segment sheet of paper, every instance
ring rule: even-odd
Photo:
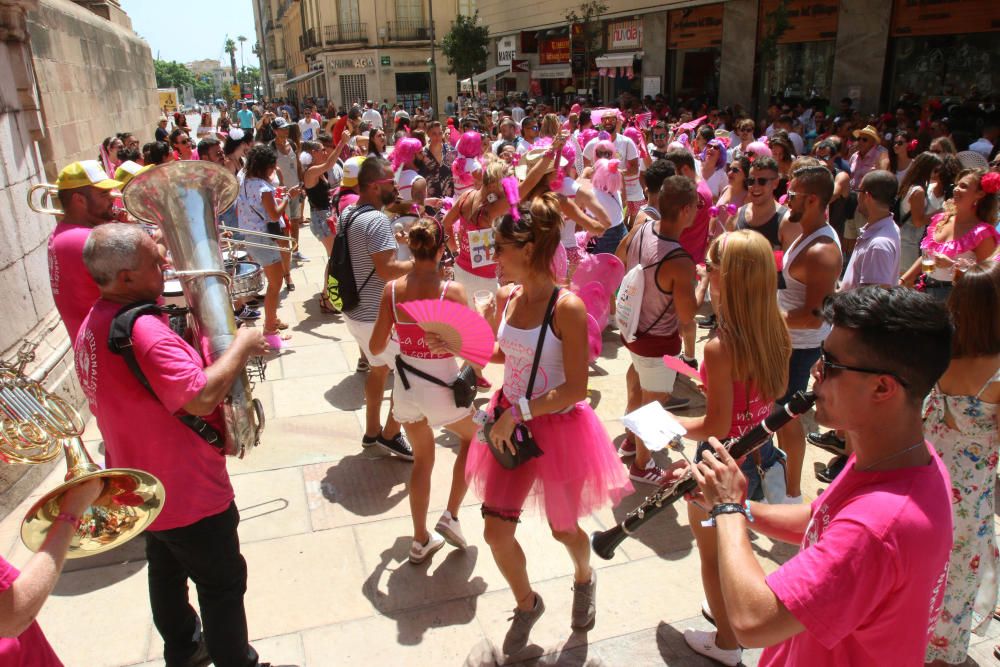
[[[654,401],[624,416],[622,420],[624,425],[641,439],[650,451],[658,451],[664,448],[675,438],[685,435],[686,431],[674,417],[664,409],[660,403]]]

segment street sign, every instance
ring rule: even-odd
[[[232,84],[230,88],[232,96],[235,98],[240,98],[240,88],[239,84]]]
[[[527,73],[529,70],[528,60],[524,59],[524,60],[513,59],[511,62],[511,67],[510,71],[514,73],[520,72],[523,73]]]
[[[391,65],[391,57],[389,56],[381,56],[380,59],[380,65],[384,67],[392,66]]]

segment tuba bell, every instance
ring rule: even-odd
[[[156,225],[162,232],[193,320],[195,346],[203,355],[207,364],[213,363],[233,342],[237,329],[229,287],[229,276],[224,269],[216,217],[236,200],[238,185],[236,178],[221,166],[203,161],[176,161],[154,167],[133,178],[122,191],[125,209],[138,220]],[[224,454],[241,458],[258,443],[264,423],[263,410],[259,400],[252,398],[250,382],[245,371],[240,372],[222,404],[225,425]]]

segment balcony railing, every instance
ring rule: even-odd
[[[324,27],[324,40],[326,45],[332,45],[352,43],[368,43],[368,34],[367,23],[361,22],[336,25],[328,25]]]
[[[388,22],[388,36],[391,41],[429,41],[431,38],[431,30],[430,21],[420,20],[396,20]]]
[[[302,51],[313,48],[319,48],[321,45],[315,29],[311,28],[306,30],[304,34],[299,37],[299,46]]]

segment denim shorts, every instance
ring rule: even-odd
[[[621,241],[625,236],[627,232],[624,224],[620,224],[606,230],[602,236],[596,238],[593,247],[587,250],[592,254],[598,254],[602,253],[613,254],[615,253]]]
[[[806,390],[809,382],[811,369],[819,359],[820,353],[820,347],[815,348],[793,349],[789,362],[788,386],[785,395],[777,400],[777,404],[784,405],[797,392]]]
[[[249,246],[246,249],[253,261],[261,265],[261,267],[267,267],[281,261],[280,249],[275,240],[268,238],[251,235],[250,239],[255,243],[268,246],[268,248]]]
[[[310,216],[310,229],[314,236],[321,242],[326,238],[333,234],[327,222],[330,215],[330,210],[318,209],[320,210],[312,210]]]

